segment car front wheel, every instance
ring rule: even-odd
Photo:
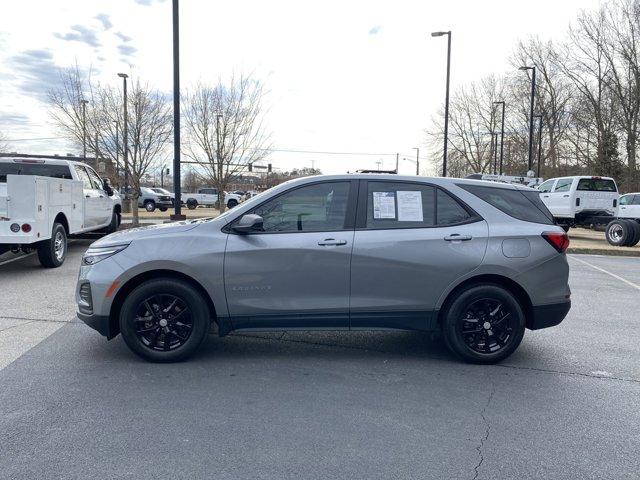
[[[496,285],[479,285],[470,287],[458,294],[445,310],[443,316],[443,334],[447,347],[455,354],[470,363],[489,364],[498,362],[506,358],[516,350],[523,338],[525,327],[525,318],[523,310],[517,299],[508,290]]]
[[[161,278],[148,281],[135,288],[127,297],[122,308],[119,320],[121,333],[128,347],[135,353],[146,360],[154,362],[172,362],[184,360],[194,354],[206,338],[209,328],[210,317],[207,305],[201,294],[190,285],[180,280],[168,278]]]
[[[146,201],[144,204],[145,210],[148,212],[154,212],[156,207],[155,202],[153,201]]]

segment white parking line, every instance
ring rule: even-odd
[[[33,252],[23,255],[1,262],[0,261],[0,266],[8,264],[28,257],[35,254],[37,252]]]
[[[576,256],[571,256],[572,259],[579,262],[584,264],[592,268],[608,275],[640,291],[640,286],[613,273],[601,268],[594,265],[590,263],[575,257]]]

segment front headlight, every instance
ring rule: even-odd
[[[122,244],[120,245],[114,245],[106,247],[91,247],[87,250],[83,256],[82,261],[82,265],[93,265],[107,258],[108,258],[125,249],[129,244]]]

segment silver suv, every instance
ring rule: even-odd
[[[526,328],[536,329],[558,325],[570,310],[569,269],[565,254],[569,239],[540,200],[538,190],[483,181],[370,174],[308,177],[284,183],[247,201],[216,218],[161,225],[118,232],[94,242],[83,257],[76,293],[79,318],[111,340],[121,332],[127,345],[139,356],[152,361],[177,361],[194,354],[211,330],[222,336],[234,330],[330,329],[334,330],[389,329],[441,331],[448,348],[462,359],[477,363],[494,363],[510,355],[519,346]]]

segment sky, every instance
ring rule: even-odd
[[[510,0],[386,1],[180,0],[181,83],[184,92],[197,83],[215,82],[240,73],[252,74],[266,84],[266,124],[274,149],[268,161],[279,170],[314,166],[326,173],[342,173],[362,168],[395,169],[395,152],[401,154],[400,173],[415,173],[415,164],[405,158],[414,158],[419,147],[423,173],[432,173],[425,130],[445,99],[446,37],[431,38],[430,31],[452,30],[451,90],[490,74],[513,73],[508,60],[518,41],[535,34],[544,39],[561,40],[580,10],[598,8],[598,0]],[[0,21],[0,131],[11,141],[11,149],[23,153],[79,153],[62,139],[49,120],[45,93],[58,81],[60,69],[76,64],[91,70],[95,80],[120,86],[117,72],[126,72],[169,94],[172,90],[172,45],[171,0],[3,0]],[[339,154],[290,152],[335,152]]]

